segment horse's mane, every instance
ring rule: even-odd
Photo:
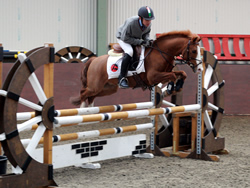
[[[172,38],[173,37],[179,37],[177,36],[181,37],[193,39],[194,38],[199,37],[197,34],[193,33],[189,30],[185,30],[183,31],[173,31],[165,33],[163,33],[157,37],[157,40],[159,40],[166,37]]]

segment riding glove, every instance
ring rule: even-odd
[[[146,47],[152,46],[151,45],[151,41],[149,40],[144,40],[141,42],[141,46],[142,45]]]

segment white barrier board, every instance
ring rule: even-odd
[[[117,158],[139,154],[142,154],[146,152],[146,134],[137,134],[139,135],[134,135],[121,137],[104,139],[89,141],[80,142],[62,145],[57,146],[53,146],[53,165],[54,169],[83,164],[106,160],[109,159]],[[32,157],[39,162],[43,162],[43,148],[38,148],[32,155]]]

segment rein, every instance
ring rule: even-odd
[[[199,65],[203,62],[202,61],[196,58],[191,58],[190,55],[190,45],[196,45],[200,44],[198,43],[191,44],[191,40],[190,39],[187,45],[187,47],[185,51],[187,52],[187,60],[183,59],[183,55],[182,54],[178,56],[175,56],[166,52],[162,51],[158,46],[157,43],[154,42],[153,41],[152,46],[149,46],[150,50],[149,51],[146,55],[144,59],[151,53],[153,49],[157,50],[161,55],[167,63],[170,63],[167,59],[163,54],[165,54],[166,55],[174,58],[174,60],[182,62],[180,63],[183,64],[189,64],[189,65],[193,70]],[[189,60],[195,60],[200,62],[196,65],[195,65]],[[156,47],[153,46],[155,44]],[[181,59],[177,58],[180,57]],[[173,67],[175,66],[174,64]]]

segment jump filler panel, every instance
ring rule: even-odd
[[[53,165],[55,169],[60,168],[77,165],[101,161],[109,159],[117,158],[139,154],[142,154],[146,152],[146,134],[139,134],[135,135],[120,137],[112,138],[85,142],[81,142],[68,144],[56,146],[53,146]],[[35,153],[31,154],[32,157],[38,161],[42,162],[43,150],[41,147],[41,149],[37,149]]]

